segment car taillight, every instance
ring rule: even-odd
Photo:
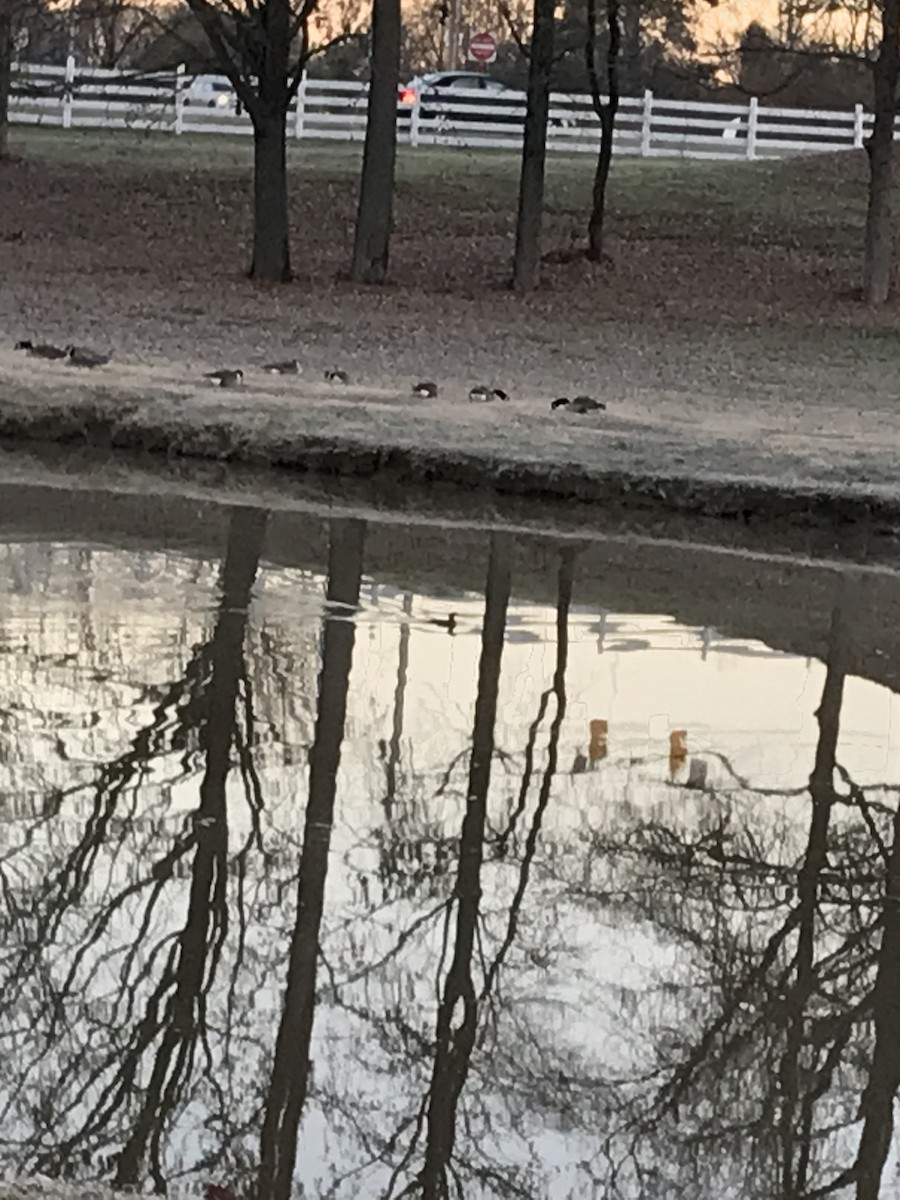
[[[404,88],[400,94],[400,103],[410,105],[416,104],[416,93],[414,88]]]

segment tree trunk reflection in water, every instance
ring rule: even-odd
[[[893,819],[892,842],[887,863],[884,900],[881,918],[881,940],[873,999],[875,1041],[868,1079],[861,1105],[863,1126],[856,1164],[856,1200],[878,1200],[884,1166],[891,1147],[894,1122],[894,1106],[900,1084],[900,803]]]
[[[310,757],[308,797],[300,862],[295,926],[291,942],[283,1009],[262,1126],[257,1200],[289,1200],[295,1161],[299,1125],[308,1090],[310,1070],[309,1054],[314,1018],[316,973],[335,796],[354,643],[355,627],[349,612],[335,612],[330,606],[325,621],[316,725]],[[329,605],[357,606],[359,597],[366,523],[356,519],[331,523],[327,596]]]
[[[511,576],[511,541],[508,535],[494,533],[491,538],[485,597],[485,610],[465,814],[460,839],[458,872],[454,895],[457,907],[455,944],[437,1015],[436,1048],[427,1111],[427,1141],[421,1183],[424,1200],[435,1200],[448,1194],[446,1177],[453,1150],[457,1104],[465,1081],[477,1028],[477,1003],[471,968],[481,895],[480,878],[502,654]],[[462,1000],[461,1021],[452,1029],[453,1021]]]
[[[547,757],[533,819],[527,834],[517,887],[510,906],[507,930],[500,948],[486,973],[481,1000],[490,995],[501,967],[515,939],[519,915],[527,887],[531,869],[558,764],[559,739],[567,705],[565,682],[568,657],[568,620],[572,597],[575,551],[570,547],[561,552],[558,576],[556,627],[557,637],[557,652],[552,688],[541,696],[538,720],[530,729],[526,753],[526,764],[517,806],[509,826],[498,842],[504,853],[516,821],[524,810],[527,794],[530,787],[536,729],[551,693],[555,697],[556,708],[548,736]]]
[[[392,820],[397,787],[397,777],[400,758],[405,709],[405,699],[408,673],[410,628],[409,621],[412,605],[412,593],[404,593],[403,608],[404,619],[400,627],[397,677],[394,695],[391,738],[389,744],[385,770],[386,780],[386,789],[383,807],[387,824]]]
[[[809,1098],[803,1097],[801,1125],[797,1126],[798,1106],[800,1102],[801,1057],[806,1040],[806,1012],[816,983],[815,938],[820,876],[827,863],[829,826],[836,797],[834,779],[847,654],[847,627],[843,605],[839,602],[832,615],[826,675],[821,702],[816,714],[819,730],[814,764],[809,783],[812,811],[806,851],[798,877],[796,973],[795,982],[785,999],[787,1025],[784,1051],[779,1066],[781,1169],[781,1182],[784,1196],[800,1195],[806,1188],[811,1149],[813,1105]]]
[[[206,693],[208,705],[200,738],[205,767],[192,833],[197,849],[192,867],[187,920],[179,939],[176,961],[171,969],[175,992],[166,1010],[166,1024],[133,1130],[118,1159],[116,1186],[137,1185],[149,1142],[153,1180],[158,1190],[166,1190],[159,1153],[166,1114],[172,1110],[190,1073],[197,1044],[205,1035],[205,997],[214,975],[217,958],[227,930],[227,829],[226,786],[235,734],[237,697],[243,670],[244,643],[252,591],[257,572],[269,514],[255,509],[236,509],[231,518],[221,584],[222,592],[211,645],[211,670]]]

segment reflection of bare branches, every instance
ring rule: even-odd
[[[397,776],[403,727],[408,667],[410,630],[409,619],[412,607],[412,593],[404,593],[403,608],[404,619],[400,627],[397,678],[394,695],[391,737],[389,743],[387,761],[385,765],[386,787],[384,803],[385,815],[387,822],[391,821],[397,786]]]
[[[527,886],[545,811],[549,802],[552,784],[557,766],[559,737],[566,710],[565,680],[568,650],[568,620],[573,585],[574,549],[568,548],[562,552],[558,576],[557,615],[556,619],[557,651],[552,690],[556,700],[556,709],[550,729],[546,764],[533,820],[527,837],[516,890],[510,906],[506,932],[500,947],[485,975],[482,998],[491,994],[497,974],[515,938],[519,914]],[[529,730],[529,748],[533,755],[533,732]],[[525,781],[530,775],[527,750]],[[541,709],[547,706],[542,695]],[[522,793],[518,802],[522,805]]]
[[[115,802],[127,786],[133,789],[132,811],[148,817],[137,787],[151,776],[152,759],[196,731],[205,767],[200,786],[200,803],[187,828],[177,833],[169,850],[111,896],[89,917],[74,946],[60,982],[50,982],[56,971],[48,971],[43,982],[51,997],[49,1026],[41,1032],[42,1049],[26,1070],[36,1071],[40,1057],[56,1056],[56,1040],[75,1031],[68,1023],[68,1011],[84,965],[88,981],[96,981],[110,965],[120,975],[105,1046],[93,1045],[82,1025],[74,1052],[57,1067],[59,1091],[74,1085],[75,1095],[65,1110],[53,1101],[58,1119],[78,1112],[77,1127],[34,1155],[38,1170],[65,1170],[72,1156],[108,1134],[115,1113],[124,1113],[137,1092],[143,1098],[119,1159],[119,1180],[135,1182],[148,1150],[155,1184],[163,1190],[162,1133],[192,1071],[197,1046],[202,1046],[207,1059],[205,998],[212,986],[225,932],[226,783],[235,728],[239,681],[244,672],[243,645],[251,596],[267,515],[250,510],[234,510],[222,575],[222,598],[211,642],[196,649],[185,679],[167,690],[155,709],[153,725],[141,731],[124,757],[105,769],[84,833],[44,893],[46,942],[27,949],[43,955],[58,942],[63,919],[76,913],[101,850],[113,865],[126,839],[117,836],[126,828]],[[185,927],[178,933],[164,933],[153,947],[146,944],[157,905],[166,884],[179,874],[181,862],[195,846]],[[126,952],[105,944],[116,916],[132,924]],[[147,1082],[141,1078],[144,1057],[161,1034]],[[140,915],[127,903],[142,891],[146,893]],[[141,1018],[131,1027],[141,991],[157,975],[141,1001]],[[81,1019],[99,1027],[102,1023],[81,1009]]]
[[[311,1064],[309,1058],[315,1006],[316,972],[337,776],[343,737],[355,628],[346,611],[335,611],[335,605],[353,608],[358,604],[366,524],[359,520],[332,521],[327,598],[329,605],[324,630],[317,717],[309,770],[309,790],[299,871],[296,920],[290,947],[287,981],[261,1135],[257,1194],[260,1200],[288,1200],[296,1156],[298,1128],[308,1090]]]
[[[231,518],[222,582],[222,597],[211,646],[211,669],[207,718],[200,737],[206,766],[200,786],[200,803],[193,820],[197,847],[192,873],[187,921],[180,936],[176,961],[171,965],[175,991],[167,1005],[163,1035],[132,1133],[119,1155],[116,1182],[121,1186],[136,1185],[149,1142],[153,1179],[160,1191],[166,1188],[160,1158],[160,1140],[167,1113],[173,1111],[192,1068],[197,1040],[206,1036],[206,996],[215,977],[227,928],[227,831],[226,782],[230,770],[240,680],[245,673],[243,651],[251,591],[256,576],[267,520],[266,512],[239,508]]]
[[[27,979],[40,948],[54,940],[65,913],[83,897],[98,856],[106,844],[114,820],[133,817],[141,784],[146,780],[149,762],[164,750],[168,739],[173,739],[199,722],[199,710],[210,669],[210,650],[202,646],[197,648],[182,678],[171,685],[154,709],[152,723],[136,734],[128,750],[115,761],[103,768],[95,792],[92,808],[84,824],[83,834],[59,869],[46,879],[30,902],[34,921],[32,937],[25,944],[21,960],[11,974],[20,981]],[[165,877],[173,860],[184,852],[184,844],[168,853],[150,874]],[[122,804],[130,791],[132,805],[125,811]],[[28,833],[32,840],[36,835],[36,825]]]
[[[480,880],[501,662],[510,585],[511,544],[508,535],[491,534],[482,639],[465,815],[461,833],[455,898],[457,910],[454,948],[437,1013],[436,1042],[432,1079],[428,1095],[427,1128],[424,1163],[418,1182],[424,1200],[438,1200],[449,1195],[449,1181],[455,1133],[456,1109],[466,1077],[477,1030],[477,1003],[472,974],[472,962],[481,895]],[[462,1002],[461,1018],[457,1018],[457,1007]]]
[[[830,651],[821,703],[817,713],[819,733],[814,764],[809,783],[812,812],[806,855],[798,875],[797,944],[795,954],[796,980],[787,995],[785,1005],[786,1030],[784,1051],[779,1067],[780,1095],[779,1133],[781,1144],[782,1187],[786,1196],[801,1193],[807,1185],[812,1138],[812,1103],[809,1097],[804,1098],[799,1135],[796,1128],[797,1110],[801,1095],[801,1056],[804,1044],[806,1010],[816,982],[814,962],[816,907],[820,876],[827,862],[828,833],[835,796],[834,779],[841,706],[843,701],[846,630],[844,615],[839,605],[833,612]]]
[[[884,900],[881,915],[881,942],[873,994],[875,1040],[867,1082],[861,1104],[863,1126],[855,1168],[857,1200],[877,1200],[881,1192],[881,1179],[891,1144],[894,1122],[894,1107],[900,1085],[900,803],[893,820],[893,841],[887,867]]]
[[[720,814],[718,829],[704,830],[694,844],[659,823],[641,823],[633,847],[657,883],[640,906],[624,889],[622,900],[692,949],[697,962],[707,961],[712,971],[705,1003],[696,980],[683,986],[692,999],[689,1011],[705,1011],[700,1028],[685,1041],[669,1027],[663,1037],[657,1065],[643,1075],[644,1084],[654,1080],[654,1101],[625,1120],[633,1135],[629,1148],[605,1146],[611,1163],[619,1152],[636,1174],[639,1140],[654,1130],[696,1170],[703,1158],[719,1156],[723,1165],[731,1147],[737,1148],[758,1194],[811,1198],[847,1185],[854,1172],[840,1171],[823,1183],[825,1156],[856,1119],[846,1081],[856,1073],[867,1015],[878,1012],[879,994],[868,983],[872,973],[871,924],[861,897],[876,886],[882,838],[871,836],[884,818],[843,770],[853,806],[863,814],[870,837],[864,842],[860,825],[833,831],[835,806],[849,807],[835,789],[836,759],[849,626],[842,599],[833,615],[825,682],[818,712],[819,734],[809,785],[810,818],[802,855],[795,865],[767,861],[763,845],[748,832],[741,836],[747,851],[733,851],[726,822]],[[891,1106],[900,1082],[900,1057],[895,1048],[900,1013],[900,919],[896,943],[877,969],[889,978],[884,992],[882,1062],[878,1064],[878,1017],[866,1115],[874,1127],[869,1143],[861,1145],[856,1178],[862,1181],[861,1161],[869,1154],[870,1200],[877,1192],[891,1126]],[[664,870],[679,885],[683,896],[672,905],[659,886]],[[795,878],[795,902],[775,901],[775,890]],[[889,940],[890,904],[883,919],[884,943]],[[693,921],[687,895],[702,901]],[[700,852],[716,866],[698,871]],[[753,881],[752,888],[741,887],[741,872]]]

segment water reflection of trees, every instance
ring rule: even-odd
[[[592,839],[591,851],[606,885],[579,889],[582,904],[611,904],[677,943],[680,960],[661,993],[648,990],[636,1007],[647,1052],[641,1073],[625,1081],[594,1176],[615,1184],[620,1195],[666,1195],[674,1188],[696,1187],[698,1194],[793,1198],[823,1196],[854,1186],[857,1197],[876,1198],[889,1149],[893,1107],[900,1078],[899,926],[891,896],[897,895],[898,821],[893,796],[856,785],[836,758],[844,684],[848,615],[840,606],[834,612],[829,660],[818,714],[819,736],[809,784],[809,815],[805,844],[797,847],[787,832],[766,838],[750,795],[722,797],[708,791],[699,820],[640,822]]]
[[[282,777],[291,819],[278,831],[270,823],[274,779],[262,769],[265,746],[282,742],[304,664],[288,640],[249,627],[248,611],[265,531],[264,515],[235,511],[221,568],[221,597],[207,638],[180,641],[184,659],[174,679],[154,680],[126,745],[90,781],[59,787],[0,849],[0,1042],[21,1047],[4,1072],[0,1109],[17,1167],[84,1174],[106,1157],[119,1184],[150,1180],[161,1191],[184,1170],[222,1179],[264,1200],[284,1200],[314,1159],[317,1195],[444,1198],[448,1196],[811,1197],[854,1187],[859,1200],[876,1198],[891,1140],[893,1103],[900,1080],[900,862],[895,793],[858,786],[837,758],[849,618],[837,607],[820,708],[817,746],[807,789],[757,789],[722,757],[723,784],[659,784],[672,802],[645,809],[596,784],[617,767],[604,720],[591,722],[591,773],[559,770],[576,560],[571,550],[559,554],[554,668],[518,745],[496,745],[505,630],[514,562],[506,535],[490,536],[478,681],[470,728],[448,762],[426,778],[404,742],[411,596],[403,598],[392,706],[380,749],[353,779],[341,766],[365,535],[361,521],[331,521],[326,603],[310,707],[309,768]],[[376,817],[335,844],[341,801],[358,785]],[[576,801],[582,820],[546,838],[547,816]],[[622,971],[613,955],[625,943],[641,961]],[[192,779],[200,804],[176,802]]]
[[[118,1183],[134,1183],[142,1176],[146,1157],[156,1186],[165,1187],[160,1145],[173,1110],[182,1103],[197,1055],[209,1054],[206,1000],[217,974],[229,921],[225,887],[228,832],[225,789],[236,732],[239,693],[247,678],[244,644],[251,589],[256,575],[266,521],[265,513],[237,509],[231,519],[221,582],[221,599],[210,639],[195,646],[183,674],[156,697],[150,721],[135,732],[127,749],[101,769],[75,815],[66,820],[76,834],[58,850],[53,831],[59,813],[51,811],[29,827],[26,842],[45,867],[31,883],[21,860],[22,845],[9,847],[2,864],[8,904],[4,962],[0,1025],[9,1039],[21,1010],[32,1011],[39,1034],[33,1041],[20,1035],[19,1081],[10,1082],[4,1105],[5,1128],[28,1120],[36,1082],[43,1080],[33,1134],[21,1143],[21,1165],[53,1173],[65,1172],[121,1136],[116,1172]],[[181,751],[196,737],[202,761],[199,805],[175,832],[164,798],[155,815],[143,807],[156,759]],[[136,827],[147,837],[142,856],[135,859],[126,830]],[[185,897],[187,917],[179,930],[167,908]],[[251,813],[256,798],[247,792]]]
[[[329,608],[325,621],[315,733],[310,755],[309,784],[299,868],[295,924],[290,943],[287,977],[271,1075],[263,1113],[257,1193],[259,1200],[286,1200],[291,1195],[299,1125],[308,1092],[311,1068],[310,1054],[316,998],[316,984],[324,897],[354,641],[354,609],[358,602],[362,571],[365,523],[357,520],[333,522],[329,556],[327,601]]]

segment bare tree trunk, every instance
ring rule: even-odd
[[[542,221],[549,100],[550,75],[553,63],[555,8],[554,0],[534,0],[532,34],[523,143],[512,285],[514,290],[521,293],[532,290],[537,285],[540,260],[540,238]]]
[[[607,187],[612,158],[615,123],[619,106],[619,89],[618,62],[620,43],[619,0],[607,0],[606,6],[608,37],[606,64],[607,97],[605,102],[601,96],[596,61],[596,0],[587,0],[587,33],[585,45],[586,62],[594,107],[600,121],[601,138],[592,192],[592,208],[588,226],[588,241],[587,258],[594,262],[602,261]]]
[[[643,91],[642,64],[641,14],[643,0],[625,0],[622,12],[622,93],[632,97],[641,95]]]
[[[882,37],[878,56],[873,67],[875,110],[873,130],[867,145],[870,175],[865,235],[865,252],[863,289],[865,302],[872,307],[886,302],[889,293],[894,241],[892,225],[893,195],[893,142],[897,103],[897,88],[900,75],[900,46],[898,42],[898,25],[900,21],[900,0],[882,0]]]
[[[461,0],[449,0],[449,5],[447,27],[447,44],[446,69],[453,70],[459,68],[459,49],[461,18]]]
[[[9,156],[9,111],[13,49],[13,33],[12,18],[8,8],[9,0],[0,0],[0,161]]]
[[[372,49],[372,70],[368,101],[366,134],[351,276],[356,283],[383,284],[387,276],[392,218],[396,154],[396,119],[398,100],[399,66],[402,22],[400,0],[373,0]]]
[[[319,941],[339,764],[356,627],[345,613],[334,613],[330,605],[325,622],[315,732],[309,760],[309,786],[298,878],[297,911],[289,954],[286,989],[262,1127],[257,1192],[258,1200],[287,1200],[291,1194],[299,1125],[309,1086],[311,1067],[309,1055],[314,1019]],[[327,598],[330,603],[353,607],[358,603],[366,526],[361,520],[332,521]]]
[[[253,258],[249,274],[252,279],[267,282],[287,282],[291,279],[287,193],[286,154],[286,112],[277,110],[263,113],[254,118],[254,215]]]

